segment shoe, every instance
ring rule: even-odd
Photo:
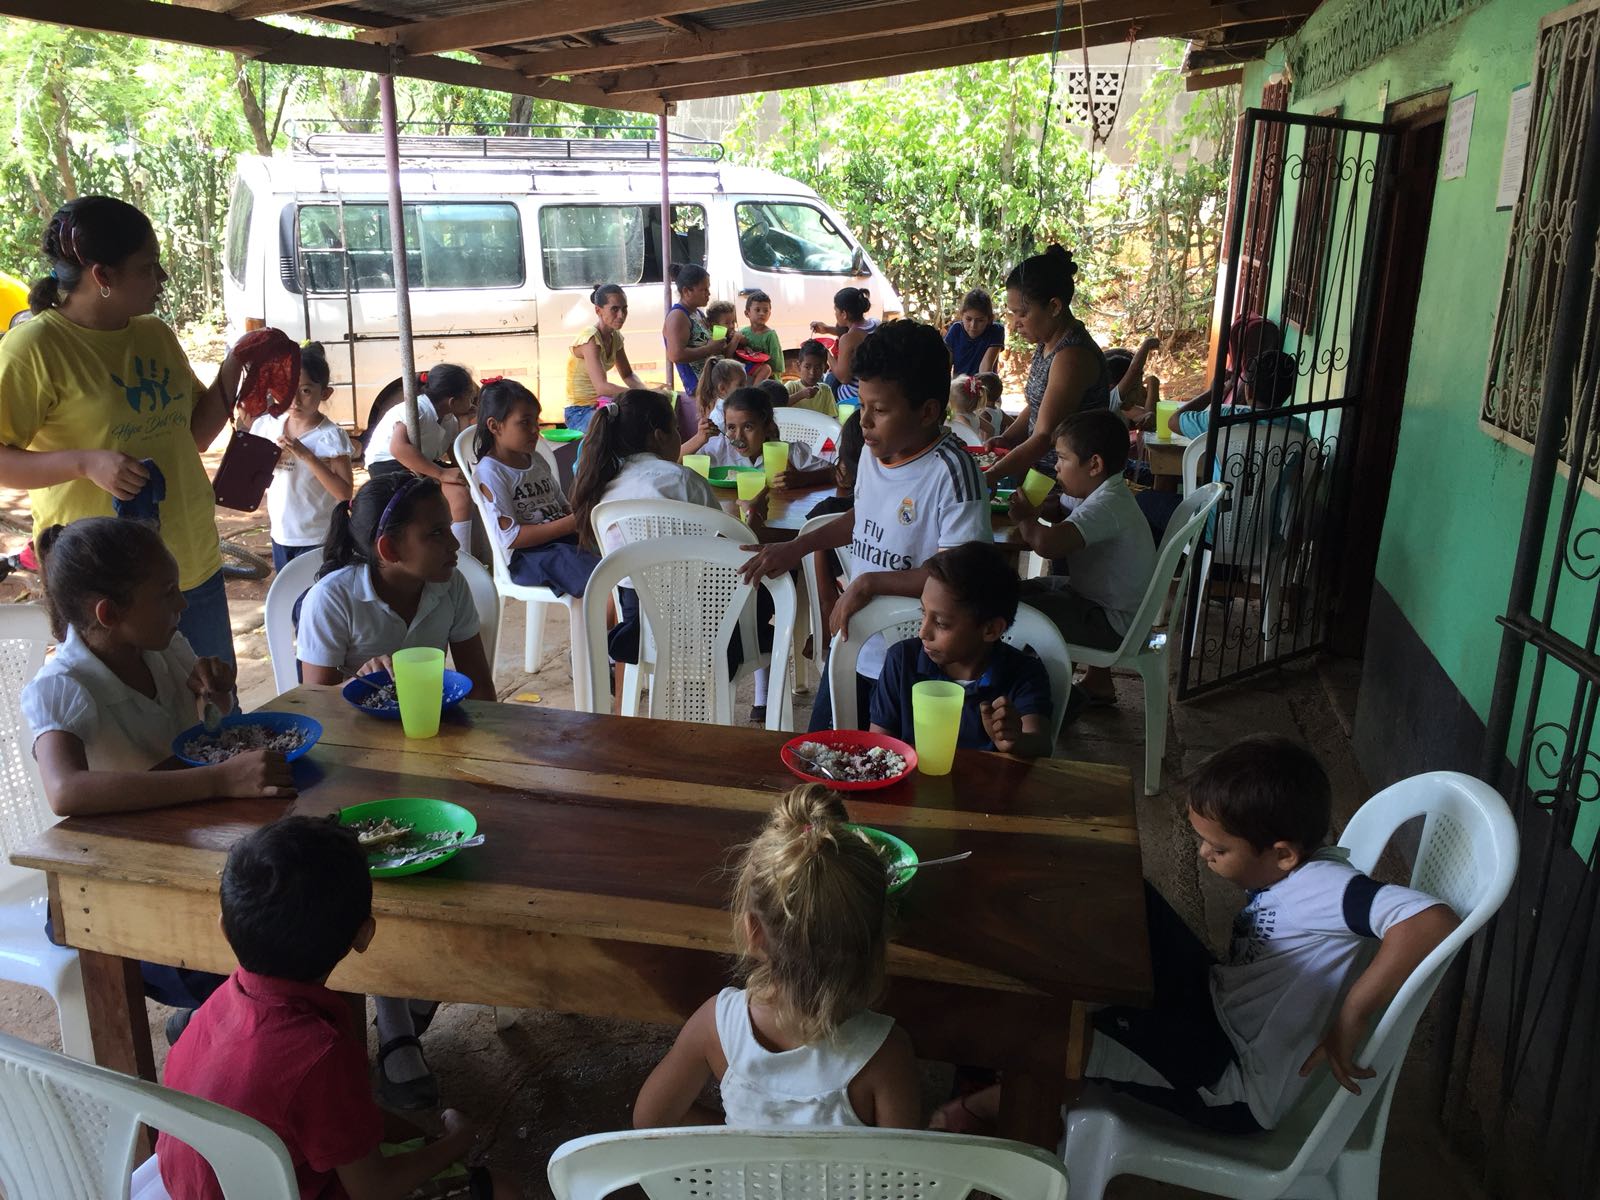
[[[421,1052],[421,1042],[416,1036],[407,1035],[392,1039],[380,1046],[378,1056],[379,1095],[384,1106],[400,1111],[437,1110],[440,1102],[438,1082],[431,1070],[422,1076],[402,1083],[391,1080],[384,1069],[384,1063],[388,1055],[403,1047],[414,1046]]]
[[[767,717],[767,708],[763,705],[752,706],[750,714],[750,721],[754,723],[765,724]]]
[[[194,1009],[177,1009],[167,1019],[164,1026],[165,1037],[169,1047],[174,1046],[179,1039],[189,1023],[194,1013]]]

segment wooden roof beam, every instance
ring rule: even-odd
[[[1053,9],[1020,16],[1004,15],[966,24],[899,34],[887,45],[878,39],[855,36],[839,42],[778,55],[751,54],[732,59],[704,60],[622,72],[615,76],[597,74],[586,78],[610,94],[655,93],[716,81],[749,83],[752,90],[762,89],[761,76],[781,75],[881,57],[888,51],[896,56],[941,51],[1055,32],[1055,13]],[[1174,23],[1187,22],[1185,32],[1202,29],[1214,8],[1205,0],[1172,0],[1161,19]],[[1095,17],[1113,6],[1085,4],[1090,30],[1116,33],[1110,40],[1122,40],[1130,27],[1141,23],[1121,15],[1096,22]],[[1062,30],[1062,51],[1082,45],[1074,8],[1072,22]]]
[[[1055,37],[1050,33],[918,53],[894,54],[831,67],[769,75],[752,81],[733,79],[667,89],[656,93],[612,95],[612,104],[648,112],[661,103],[720,97],[754,90],[775,91],[808,86],[821,86],[996,60],[1049,53]],[[1137,23],[1141,37],[1178,37],[1193,29],[1193,17],[1150,17]],[[1086,41],[1090,47],[1121,42],[1127,37],[1127,21],[1090,27]],[[1070,47],[1064,37],[1060,48],[1064,54],[1082,44],[1075,40]]]
[[[524,0],[495,8],[454,16],[432,19],[359,34],[364,40],[397,46],[410,55],[432,54],[599,31],[612,26],[734,6],[749,0]]]
[[[381,73],[611,108],[628,108],[594,87],[560,81],[530,79],[517,71],[436,57],[394,59],[387,49],[348,39],[320,37],[208,11],[145,0],[97,0],[92,4],[62,5],[59,0],[0,0],[0,15],[84,29],[166,41],[240,53],[252,59],[271,63],[331,67]],[[657,111],[657,104],[638,111]]]
[[[795,52],[811,47],[957,26],[1000,15],[1015,17],[1044,12],[1051,13],[1051,29],[1056,5],[1050,0],[903,0],[893,3],[856,9],[849,22],[824,22],[811,17],[783,20],[735,29],[653,37],[612,47],[603,52],[556,50],[506,56],[509,64],[532,75],[571,76],[770,52],[776,44]],[[1105,21],[1170,15],[1174,7],[1207,11],[1208,19],[1195,28],[1213,29],[1225,24],[1310,13],[1317,0],[1251,0],[1225,5],[1172,3],[1168,0],[1085,0],[1083,18],[1090,26]],[[1069,27],[1077,28],[1078,10],[1075,4],[1068,9]]]
[[[1195,92],[1242,83],[1244,72],[1242,67],[1195,74],[1190,74],[1185,77],[1185,92]]]
[[[308,13],[317,9],[333,7],[342,0],[239,0],[229,4],[222,10],[233,19],[250,19],[267,16]]]

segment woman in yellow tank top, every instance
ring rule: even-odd
[[[0,486],[29,489],[34,532],[87,517],[115,515],[114,502],[138,501],[141,515],[153,514],[165,543],[179,564],[179,584],[189,604],[178,625],[197,655],[234,661],[211,484],[200,454],[226,426],[234,403],[241,367],[230,354],[209,387],[198,381],[173,330],[153,313],[167,276],[160,264],[160,245],[148,218],[133,206],[107,196],[80,197],[57,210],[42,244],[52,272],[31,287],[28,303],[35,316],[0,338]]]
[[[619,395],[630,389],[649,390],[633,371],[625,351],[621,331],[628,314],[627,300],[621,285],[610,283],[596,286],[590,298],[595,307],[596,324],[580,333],[573,344],[567,366],[567,403],[564,422],[569,429],[582,430],[587,428],[599,398]],[[613,382],[609,374],[614,367],[623,382]]]

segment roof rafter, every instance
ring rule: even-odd
[[[492,9],[422,21],[361,34],[364,40],[399,46],[408,54],[421,55],[599,31],[611,26],[736,6],[749,0],[524,0]]]
[[[731,85],[748,81],[759,91],[761,77],[785,74],[884,57],[885,47],[876,40],[856,35],[833,43],[797,50],[782,56],[752,54],[734,59],[701,60],[626,71],[613,76],[598,73],[589,80],[610,94],[655,93],[719,80]],[[946,25],[897,35],[891,47],[895,56],[959,48],[1054,32],[1056,15],[1054,8],[1024,15],[1002,15],[958,25]],[[1127,7],[1125,0],[1120,4],[1085,4],[1088,28],[1117,32],[1110,40],[1119,40],[1130,29],[1150,20],[1191,21],[1191,29],[1202,28],[1215,10],[1206,0],[1174,0],[1160,16],[1130,18],[1120,15],[1097,21],[1101,13]],[[1061,48],[1065,50],[1082,44],[1076,19],[1062,30]]]
[[[769,75],[753,80],[753,90],[768,91],[842,83],[868,78],[892,76],[940,68],[1049,53],[1054,40],[1053,32],[931,51],[892,55],[829,67]],[[718,97],[740,90],[725,79],[653,92],[612,95],[612,102],[641,110],[653,110],[663,103]],[[1153,17],[1138,23],[1140,37],[1180,36],[1193,26],[1193,18]],[[1089,27],[1086,40],[1089,46],[1114,44],[1127,38],[1128,22],[1124,21]],[[1063,37],[1061,51],[1077,50],[1083,42],[1075,36],[1070,43]]]
[[[312,11],[336,6],[342,0],[238,0],[220,9],[234,19],[251,19],[266,16],[306,13]]]
[[[198,9],[142,0],[97,0],[92,4],[61,5],[60,0],[0,0],[0,14],[48,23],[237,52],[263,62],[362,70],[612,108],[629,108],[592,86],[530,78],[514,70],[434,57],[396,58],[385,48],[349,39],[319,37]]]

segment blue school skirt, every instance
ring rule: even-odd
[[[514,550],[508,562],[510,576],[517,584],[549,588],[558,595],[583,596],[590,576],[600,561],[599,556],[580,547],[574,534],[539,546]]]

